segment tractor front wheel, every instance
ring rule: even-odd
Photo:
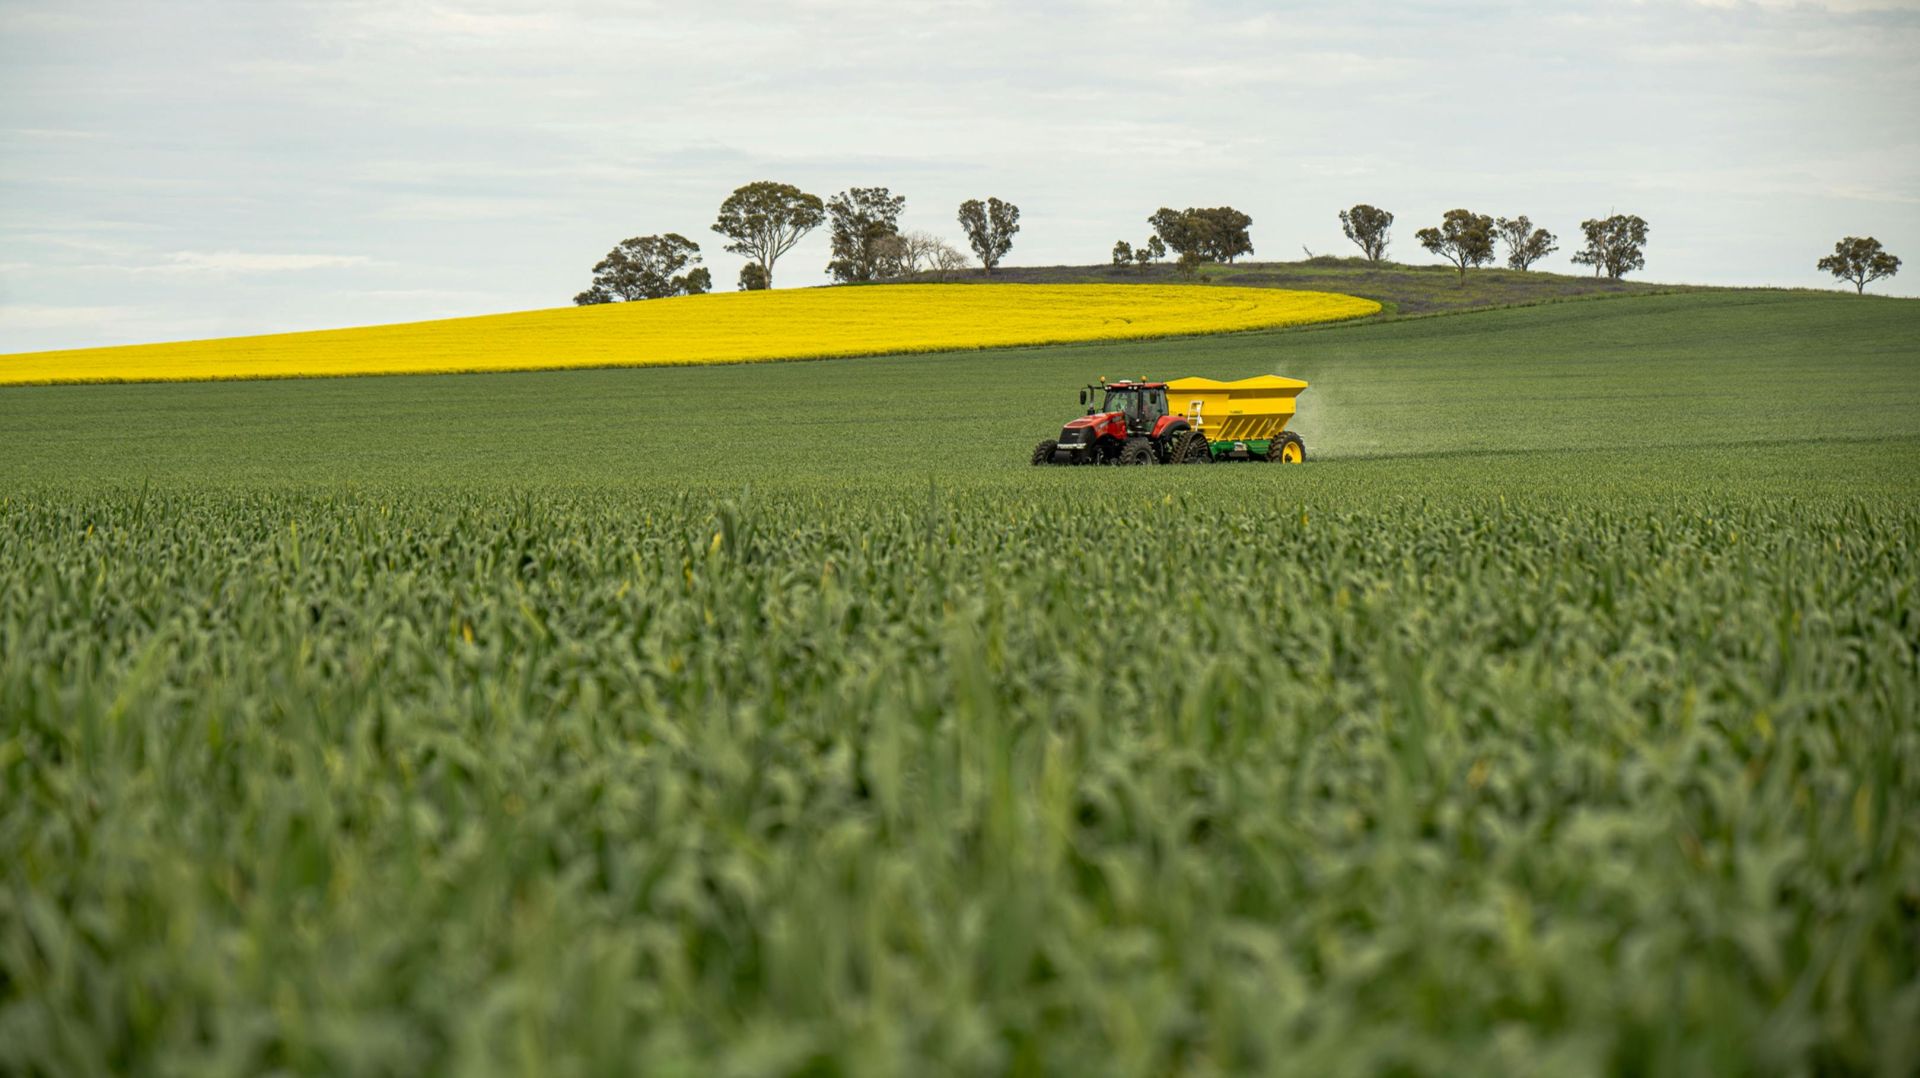
[[[1050,439],[1041,441],[1034,449],[1031,456],[1031,464],[1035,466],[1048,465],[1052,463],[1053,454],[1057,447],[1057,441]]]
[[[1151,440],[1146,438],[1129,438],[1123,446],[1118,457],[1118,465],[1146,465],[1158,463]]]
[[[1292,432],[1283,432],[1270,441],[1267,454],[1267,461],[1288,464],[1304,463],[1305,458],[1304,443],[1300,436]]]

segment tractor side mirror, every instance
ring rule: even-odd
[[[1079,400],[1081,405],[1085,406],[1088,402],[1088,396],[1087,392],[1084,388],[1079,391]]]

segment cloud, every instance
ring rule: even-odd
[[[5,134],[28,139],[67,140],[96,140],[111,137],[104,132],[88,130],[57,128],[16,127],[5,130]]]
[[[553,32],[569,22],[552,14],[491,10],[484,6],[452,4],[385,2],[373,6],[362,13],[361,23],[368,31],[382,36],[395,35],[430,40],[445,44],[452,40],[481,41],[508,44],[523,42],[527,36]]]
[[[271,273],[354,267],[369,265],[372,259],[360,255],[284,254],[256,253],[226,250],[222,251],[183,251],[172,254],[167,262],[157,265],[134,268],[134,272],[182,273]]]
[[[487,221],[491,220],[520,221],[551,216],[554,211],[553,200],[544,195],[531,194],[517,197],[497,197],[485,195],[454,195],[404,198],[396,200],[378,212],[379,218],[406,221]]]
[[[1885,12],[1920,12],[1920,0],[1686,0],[1693,6],[1733,10],[1747,9],[1780,10],[1808,9],[1843,14]]]
[[[141,308],[122,306],[0,305],[0,331],[35,330],[107,325],[122,321],[142,313]]]

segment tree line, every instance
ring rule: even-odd
[[[1548,255],[1560,250],[1558,237],[1523,214],[1510,218],[1480,214],[1461,207],[1446,211],[1438,225],[1416,230],[1415,239],[1422,247],[1456,267],[1463,282],[1468,270],[1494,262],[1504,247],[1508,269],[1525,272]],[[1645,266],[1644,250],[1650,229],[1647,222],[1637,215],[1614,214],[1581,222],[1584,246],[1572,256],[1572,262],[1594,266],[1595,275],[1618,279]],[[1358,247],[1370,262],[1384,262],[1395,217],[1391,212],[1366,204],[1358,204],[1338,214],[1344,236]]]
[[[1112,263],[1144,269],[1171,251],[1178,256],[1176,268],[1192,277],[1205,262],[1230,263],[1239,255],[1254,253],[1249,234],[1252,217],[1231,207],[1174,209],[1162,207],[1147,219],[1155,235],[1137,247],[1122,239],[1112,248]],[[1467,270],[1494,261],[1497,243],[1506,247],[1508,267],[1523,271],[1559,248],[1557,238],[1545,228],[1536,228],[1526,215],[1501,219],[1457,208],[1446,212],[1438,226],[1416,231],[1420,245],[1456,266],[1463,281]],[[1615,279],[1643,266],[1648,224],[1638,216],[1616,215],[1581,223],[1587,246],[1573,257],[1576,263],[1593,264],[1595,272]],[[1385,261],[1395,215],[1365,203],[1338,213],[1343,233],[1373,263]]]
[[[1422,247],[1456,266],[1463,282],[1467,269],[1494,261],[1496,243],[1506,248],[1508,268],[1525,272],[1540,259],[1559,249],[1556,236],[1543,228],[1536,228],[1527,216],[1495,218],[1463,209],[1447,210],[1438,226],[1416,230],[1415,237]],[[1648,222],[1637,215],[1617,214],[1580,222],[1584,246],[1571,257],[1574,263],[1594,266],[1595,274],[1617,279],[1645,266],[1644,250],[1649,232]],[[1861,294],[1867,284],[1896,275],[1902,260],[1888,252],[1877,238],[1848,236],[1837,242],[1833,254],[1819,259],[1816,268],[1855,285]],[[1365,203],[1339,212],[1343,233],[1372,263],[1384,260],[1394,214]]]
[[[762,181],[738,187],[721,205],[711,230],[727,239],[723,249],[747,258],[736,284],[742,291],[772,288],[776,263],[805,236],[826,224],[832,237],[828,276],[840,283],[874,282],[936,272],[944,281],[972,264],[960,249],[931,233],[898,228],[907,200],[884,187],[852,187],[825,201],[790,184]],[[625,239],[594,267],[591,286],[574,298],[583,305],[703,293],[713,289],[697,243],[676,232]],[[1177,271],[1194,278],[1207,263],[1229,263],[1253,252],[1250,216],[1230,206],[1178,210],[1163,206],[1146,219],[1153,233],[1138,246],[1122,238],[1111,250],[1112,264],[1143,271],[1172,253]],[[1414,231],[1419,246],[1455,267],[1463,284],[1469,270],[1494,263],[1504,249],[1506,267],[1523,273],[1560,248],[1558,237],[1523,214],[1508,219],[1457,208],[1446,211],[1436,225]],[[1571,256],[1574,263],[1593,266],[1595,275],[1617,280],[1644,267],[1650,225],[1639,215],[1617,213],[1580,222],[1582,246]],[[984,274],[991,275],[1009,253],[1020,226],[1019,207],[992,196],[960,203],[956,218]],[[1817,268],[1854,284],[1859,293],[1871,282],[1893,276],[1901,264],[1874,237],[1847,237],[1836,243],[1834,254],[1820,259]],[[1395,215],[1364,202],[1338,212],[1342,233],[1372,263],[1386,262]]]
[[[720,205],[712,230],[725,238],[724,250],[747,258],[736,283],[741,291],[773,288],[775,265],[805,236],[826,224],[831,238],[831,259],[826,268],[833,281],[845,283],[873,282],[933,272],[946,279],[970,266],[969,258],[949,241],[925,231],[902,231],[898,225],[907,200],[884,187],[853,187],[826,200],[790,184],[762,180],[739,187]],[[593,267],[591,286],[574,297],[575,304],[589,305],[711,292],[711,273],[701,266],[700,245],[679,233],[624,239]],[[957,220],[975,257],[989,276],[1005,258],[1019,229],[1020,208],[998,197],[965,200],[958,208]]]

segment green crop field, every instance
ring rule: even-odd
[[[1297,1074],[1914,1073],[1920,1042],[1920,303],[1827,294],[1704,290],[1195,340],[736,367],[0,390],[0,1073]],[[1026,453],[1074,413],[1074,390],[1096,376],[1299,375],[1309,464],[1034,470]]]

